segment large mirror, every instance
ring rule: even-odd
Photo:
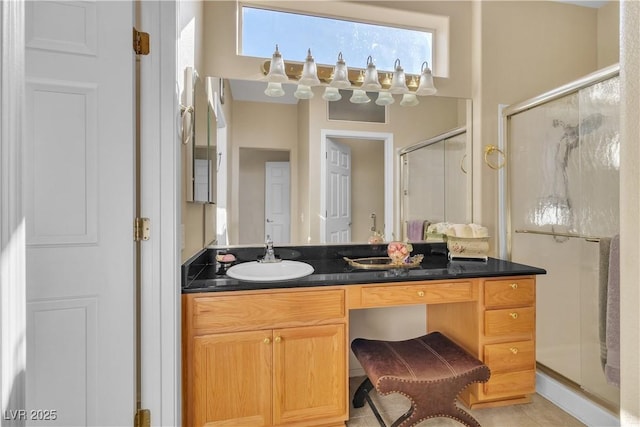
[[[279,244],[318,244],[335,241],[366,242],[377,232],[387,239],[405,239],[407,220],[447,220],[450,213],[471,221],[471,138],[467,136],[459,147],[446,153],[469,153],[464,162],[465,177],[451,177],[450,172],[461,173],[461,159],[445,155],[445,159],[433,157],[437,150],[433,146],[423,166],[409,155],[409,199],[404,198],[400,150],[420,143],[459,127],[471,128],[471,100],[462,98],[472,93],[467,70],[471,69],[471,54],[468,5],[463,7],[444,2],[405,2],[382,2],[389,13],[381,15],[377,2],[332,2],[333,14],[359,20],[379,22],[380,18],[401,27],[435,28],[440,35],[433,68],[438,94],[419,98],[419,105],[411,107],[400,106],[400,96],[395,96],[395,103],[383,108],[381,123],[364,119],[358,105],[349,103],[350,94],[344,92],[342,101],[328,102],[322,98],[324,87],[313,87],[314,97],[305,101],[294,98],[295,84],[284,84],[285,97],[271,98],[264,95],[266,84],[261,67],[269,55],[247,56],[239,54],[238,37],[242,29],[239,13],[242,2],[218,1],[214,2],[183,2],[181,9],[181,67],[194,65],[201,73],[196,101],[211,81],[210,100],[197,104],[196,141],[204,135],[217,146],[214,158],[215,174],[214,189],[215,203],[182,203],[183,260],[209,244],[230,245],[263,245],[267,233]],[[331,159],[329,153],[339,160],[348,154],[350,170],[348,191],[335,191],[346,179],[332,181]],[[264,2],[285,10],[298,10],[323,15],[325,8],[317,2]],[[212,104],[216,125],[208,127],[199,112],[208,112],[207,104]],[[450,203],[446,209],[435,207],[426,211],[418,210],[427,201]],[[301,61],[299,53],[283,49],[284,60]],[[346,58],[351,70],[357,69],[356,61]],[[452,195],[462,200],[452,209]],[[451,54],[449,59],[439,56],[448,50]],[[345,210],[342,200],[351,203]],[[448,214],[439,218],[438,211]]]
[[[386,107],[367,104],[380,122],[363,121],[362,105],[348,103],[349,91],[343,92],[343,100],[333,103],[323,100],[320,87],[311,100],[299,100],[292,96],[296,86],[284,84],[287,97],[271,98],[264,95],[265,82],[222,79],[220,85],[211,92],[209,104],[217,105],[220,111],[209,116],[211,120],[224,120],[224,126],[211,124],[208,130],[218,149],[215,156],[222,167],[217,167],[218,203],[216,222],[218,244],[241,245],[263,244],[267,234],[278,244],[315,244],[337,242],[365,243],[376,233],[388,239],[406,239],[407,210],[400,207],[403,202],[400,151],[457,128],[469,126],[471,100],[439,96],[421,97],[419,106],[401,107],[398,102]],[[457,194],[459,210],[450,216],[471,221],[470,160],[461,169],[459,158],[455,171],[447,170],[441,161],[426,160],[421,164],[413,162],[413,170],[432,171],[423,182],[412,181],[422,188],[422,193],[413,193],[414,200],[430,200],[437,204],[445,200],[445,193]],[[470,136],[456,138],[455,150],[461,157],[471,152]],[[333,159],[348,158],[348,175],[333,174]],[[446,211],[442,206],[428,207],[424,215]],[[464,178],[454,179],[450,175],[459,172]],[[341,119],[333,119],[338,108]],[[449,220],[443,216],[429,220]],[[214,85],[221,79],[211,78]]]
[[[216,198],[215,193],[217,172],[216,167],[217,152],[216,145],[217,132],[212,127],[216,128],[216,119],[213,108],[208,96],[209,90],[205,84],[205,80],[201,78],[196,70],[188,66],[185,70],[185,88],[192,88],[191,92],[186,90],[181,110],[183,143],[186,151],[185,175],[187,179],[186,192],[186,201],[196,203],[215,203]]]

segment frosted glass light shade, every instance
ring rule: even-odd
[[[305,62],[303,66],[302,75],[299,81],[298,80],[299,85],[310,86],[314,86],[320,84],[317,74],[317,68],[313,57],[311,53],[310,49],[308,49],[308,54],[306,58]]]
[[[400,64],[400,60],[397,59],[394,66],[395,70],[393,74],[392,81],[389,91],[393,94],[403,94],[408,92],[408,88],[406,84],[406,80],[404,71]]]
[[[437,90],[434,85],[433,78],[431,70],[428,66],[427,62],[422,63],[422,69],[420,78],[420,82],[417,91],[416,89],[416,94],[422,96],[426,96],[436,94]]]
[[[395,101],[391,93],[387,92],[379,92],[378,96],[375,102],[378,105],[384,106],[385,105],[390,105],[394,103]]]
[[[280,97],[284,95],[285,93],[282,87],[282,84],[280,83],[273,82],[269,82],[266,89],[264,90],[265,95],[272,97]]]
[[[368,90],[373,91],[381,89],[381,85],[378,78],[378,74],[374,63],[370,55],[367,60],[367,68],[364,77],[364,81],[361,87],[362,90]]]
[[[326,87],[325,91],[323,95],[323,99],[327,101],[337,101],[341,99],[342,97],[337,87]]]
[[[309,99],[313,97],[314,95],[310,87],[310,86],[299,84],[297,87],[296,91],[294,92],[294,96],[299,99]]]
[[[420,103],[419,102],[415,93],[405,93],[402,98],[401,102],[400,103],[401,106],[409,106],[409,107],[418,105]]]
[[[333,74],[333,78],[329,86],[341,89],[345,89],[350,87],[351,83],[348,78],[348,69],[344,60],[343,59],[341,51],[338,56],[338,60],[334,69]]]
[[[364,90],[359,89],[355,89],[350,99],[351,104],[352,103],[359,104],[370,102],[370,98],[369,98]]]
[[[271,60],[270,67],[269,71],[266,77],[267,82],[280,83],[287,82],[289,79],[285,72],[285,66],[284,61],[278,49],[278,45],[276,43],[276,48]]]

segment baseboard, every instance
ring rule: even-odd
[[[552,402],[552,403],[590,427],[616,427],[620,426],[620,422],[619,417],[605,409],[589,399],[566,386],[544,373],[538,371],[536,374],[536,389],[537,393]]]
[[[363,368],[361,367],[357,367],[359,368],[353,368],[349,370],[349,377],[358,377],[365,376],[365,373]]]

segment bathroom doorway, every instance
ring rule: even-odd
[[[290,162],[290,151],[240,147],[239,152],[239,188],[243,189],[238,194],[238,205],[242,208],[238,209],[238,222],[243,225],[238,228],[238,244],[253,244],[265,241],[266,231],[265,225],[267,218],[265,214],[266,204],[266,165],[270,162]],[[290,218],[285,218],[286,224],[282,223],[278,227],[291,230]],[[283,243],[291,241],[289,236],[285,241],[274,241],[274,243]]]
[[[394,234],[393,174],[393,134],[387,133],[333,130],[321,130],[321,151],[326,153],[329,145],[333,141],[350,147],[351,153],[351,178],[350,182],[351,216],[351,242],[364,242],[371,235],[374,224],[371,214],[375,214],[376,228],[388,241],[393,239]],[[329,205],[328,168],[326,155],[321,157],[321,200],[320,211],[327,213]],[[326,215],[322,217],[320,235],[324,243],[328,242],[327,221]]]

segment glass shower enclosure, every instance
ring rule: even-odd
[[[608,245],[611,238],[619,233],[619,116],[620,92],[618,79],[619,67],[613,66],[540,96],[506,108],[502,111],[503,131],[506,137],[507,165],[503,218],[507,247],[502,249],[511,260],[545,268],[548,274],[537,278],[536,353],[538,364],[578,387],[595,400],[616,411],[619,406],[619,388],[606,381],[601,354],[605,332],[602,309],[606,303],[602,290],[607,287]]]
[[[470,138],[465,125],[443,133],[400,150],[401,174],[401,210],[400,215],[403,227],[403,240],[409,238],[407,228],[409,223],[415,221],[465,223],[471,222],[472,215],[471,206],[471,147]]]

